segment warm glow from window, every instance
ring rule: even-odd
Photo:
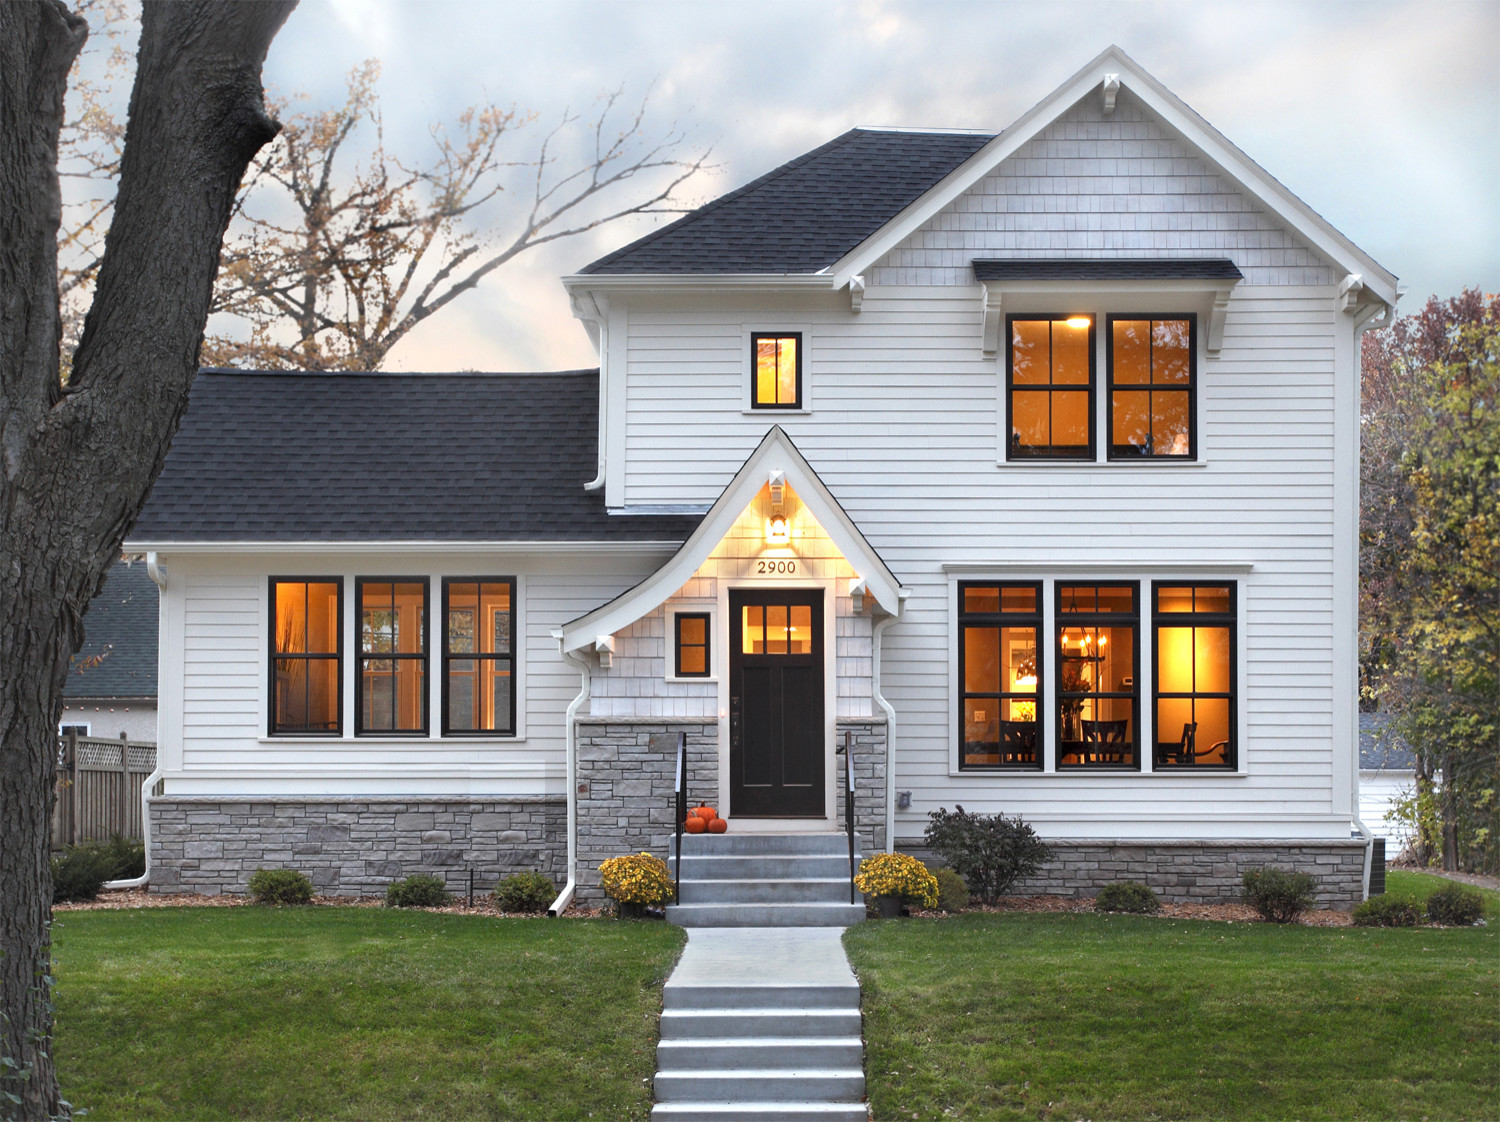
[[[1084,329],[1090,326],[1092,322],[1089,317],[1083,316],[1072,316],[1065,321],[1068,326],[1075,329]]]

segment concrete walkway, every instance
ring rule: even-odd
[[[689,942],[667,986],[717,985],[821,985],[858,987],[842,945],[843,928],[801,927],[688,928]]]

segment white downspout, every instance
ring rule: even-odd
[[[591,671],[588,662],[562,649],[562,631],[555,630],[551,633],[558,640],[561,657],[579,670],[581,677],[581,690],[566,710],[565,723],[566,728],[567,824],[567,880],[561,891],[548,909],[548,915],[554,918],[562,914],[571,901],[576,888],[577,852],[577,782],[576,715],[581,706],[590,699]]]
[[[106,890],[125,890],[143,887],[149,883],[151,870],[151,823],[149,809],[150,794],[163,775],[163,744],[157,743],[157,767],[143,782],[140,793],[145,867],[141,877],[104,882],[102,888]],[[166,572],[158,563],[158,554],[153,551],[147,553],[146,564],[148,575],[163,593],[167,586]]]
[[[599,392],[597,438],[597,476],[583,486],[586,492],[592,492],[604,487],[606,479],[607,431],[608,314],[595,318],[599,333],[598,352],[600,368],[598,383]]]
[[[883,695],[881,681],[882,649],[882,638],[885,628],[896,621],[897,616],[889,615],[874,624],[872,632],[872,697],[885,714],[887,722],[886,745],[887,758],[886,763],[886,852],[894,852],[895,832],[895,751],[897,718],[894,708]],[[903,589],[899,596],[904,601],[907,592]]]

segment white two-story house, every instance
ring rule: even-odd
[[[1111,880],[1143,879],[1171,899],[1233,896],[1244,868],[1274,863],[1315,872],[1325,901],[1358,900],[1367,877],[1367,834],[1357,826],[1356,551],[1360,331],[1390,317],[1397,281],[1121,52],[1111,48],[1000,134],[855,129],[562,280],[599,356],[599,370],[541,374],[204,374],[129,549],[151,553],[161,580],[161,795],[151,802],[153,888],[238,892],[258,865],[293,865],[331,892],[371,892],[419,868],[486,884],[517,868],[542,868],[584,900],[598,900],[597,862],[616,853],[666,848],[679,737],[687,737],[691,799],[714,802],[736,832],[837,829],[847,742],[865,847],[919,849],[929,812],[944,807],[1021,816],[1055,847],[1055,860],[1031,887],[1087,895]]]

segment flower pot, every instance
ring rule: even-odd
[[[875,897],[875,902],[882,919],[900,918],[903,901],[901,896],[880,895]]]

